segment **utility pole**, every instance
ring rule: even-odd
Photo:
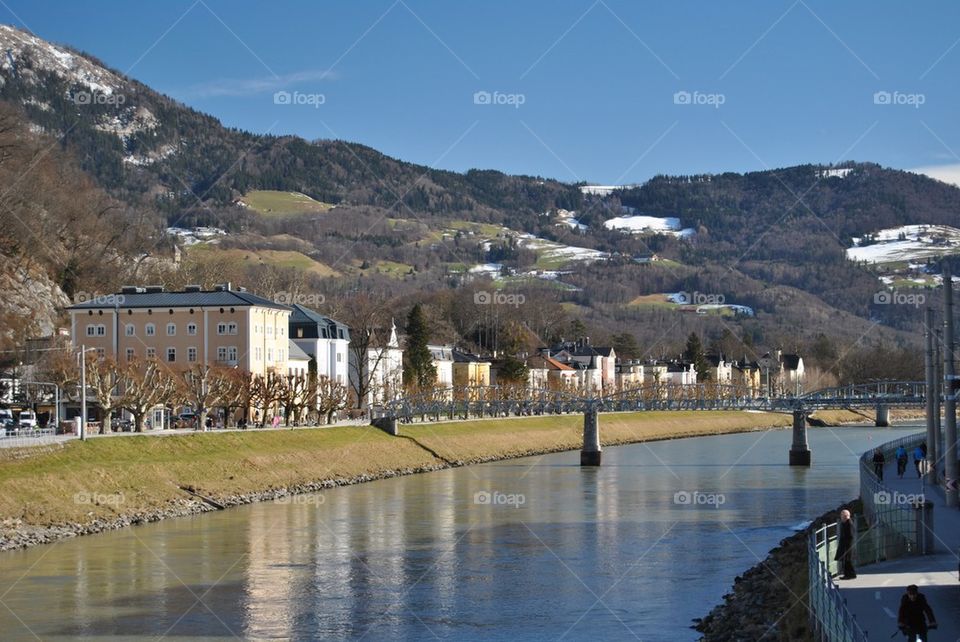
[[[947,507],[957,508],[958,504],[958,464],[956,448],[957,436],[956,408],[957,402],[955,386],[954,339],[953,298],[952,278],[949,262],[943,262],[944,316],[944,331],[943,350],[944,378],[943,382],[945,446],[943,455],[945,459],[945,474],[947,481],[945,492]]]
[[[81,345],[81,417],[79,435],[81,441],[86,440],[87,406],[87,396],[85,366],[85,359],[86,349],[84,345]]]
[[[937,392],[937,386],[935,368],[934,335],[933,337],[934,311],[929,306],[925,311],[924,334],[925,341],[926,417],[926,427],[928,454],[927,461],[932,465],[928,466],[927,483],[932,484],[936,482],[936,468],[938,463],[939,445],[937,441],[935,418],[936,407],[935,396]]]

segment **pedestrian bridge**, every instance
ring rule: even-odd
[[[791,413],[793,417],[793,440],[789,455],[789,465],[810,466],[811,456],[806,437],[808,415],[817,410],[835,409],[872,408],[876,410],[876,426],[889,426],[888,411],[891,406],[902,407],[925,406],[925,382],[899,381],[879,381],[870,383],[827,388],[796,396],[765,397],[751,394],[742,387],[710,384],[680,386],[648,385],[606,394],[591,395],[567,390],[532,390],[520,387],[485,387],[436,389],[399,398],[370,408],[370,423],[394,435],[398,435],[398,424],[414,421],[464,420],[489,417],[536,416],[580,413],[584,414],[584,444],[581,453],[581,465],[596,466],[601,462],[601,450],[599,413],[604,412],[628,412],[686,410],[749,410]]]
[[[924,406],[926,389],[924,382],[900,381],[880,381],[871,383],[821,389],[798,396],[765,397],[752,394],[742,387],[712,384],[673,386],[659,384],[647,385],[607,394],[599,393],[592,395],[568,390],[514,388],[504,386],[443,388],[405,396],[371,408],[371,419],[393,418],[403,422],[415,420],[428,421],[465,419],[490,417],[529,416],[589,412],[630,412],[660,410],[760,410],[780,412],[810,412],[823,409],[832,409]]]

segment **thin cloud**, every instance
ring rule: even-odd
[[[272,92],[292,86],[307,82],[331,81],[337,78],[336,73],[326,70],[304,70],[276,76],[264,76],[255,78],[239,79],[217,79],[195,85],[186,90],[187,95],[203,98],[229,96],[247,96]]]
[[[908,170],[915,173],[922,174],[949,184],[960,186],[960,163],[954,163],[952,164],[934,165],[915,168]]]

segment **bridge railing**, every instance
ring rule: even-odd
[[[811,533],[808,542],[809,601],[814,639],[820,642],[867,642],[867,634],[860,626],[855,617],[850,611],[840,591],[832,577],[837,571],[837,562],[833,559],[837,544],[838,523],[833,523],[822,526]]]

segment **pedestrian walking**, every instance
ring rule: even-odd
[[[856,578],[856,574],[853,562],[854,534],[853,525],[850,511],[845,509],[840,512],[838,547],[835,556],[835,560],[840,562],[841,579],[847,580]]]
[[[898,626],[903,634],[907,636],[908,642],[923,642],[927,640],[928,630],[937,628],[935,616],[924,595],[919,590],[916,585],[910,585],[906,588],[906,592],[901,598],[898,614]]]
[[[900,445],[895,452],[895,456],[897,464],[897,471],[898,477],[902,479],[906,469],[908,461],[908,454],[904,446]]]
[[[883,477],[885,458],[880,448],[876,448],[873,457],[874,472],[878,479],[878,480],[882,481]]]
[[[925,444],[917,446],[914,450],[913,456],[918,478],[922,477],[922,464],[925,458]]]

